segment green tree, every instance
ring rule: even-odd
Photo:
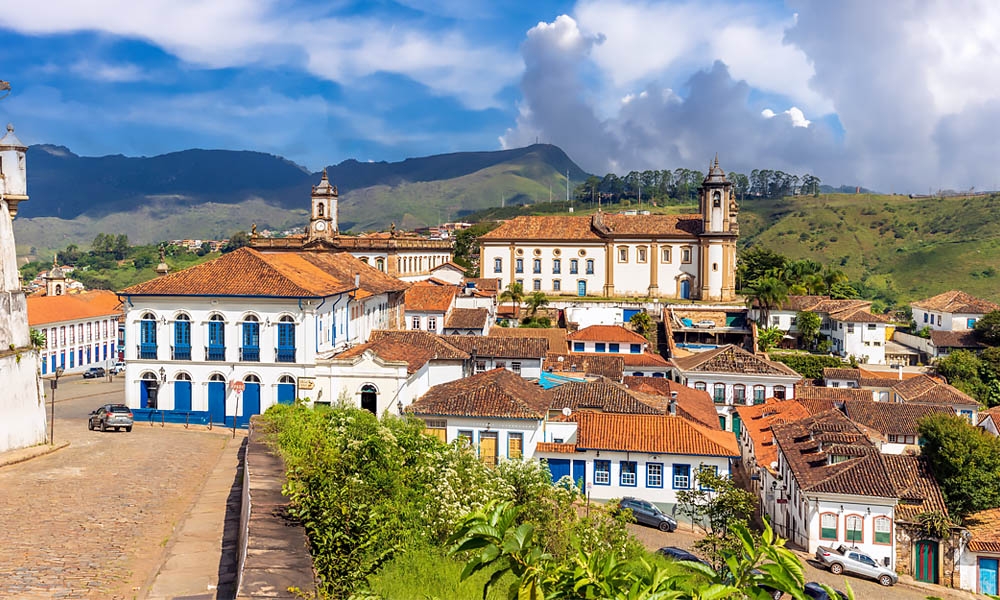
[[[737,283],[739,288],[750,286],[757,280],[767,275],[782,272],[788,262],[788,258],[765,247],[756,246],[739,254],[737,274],[738,279]]]
[[[237,231],[232,234],[221,249],[221,253],[227,253],[249,245],[249,235],[244,231]]]
[[[935,414],[920,421],[918,431],[922,440],[921,455],[926,457],[932,473],[939,484],[950,514],[960,519],[974,512],[987,509],[1000,507],[1000,439],[972,425],[965,418],[955,415]]]
[[[695,475],[697,484],[690,489],[677,492],[678,505],[695,521],[706,523],[706,536],[695,543],[695,547],[705,553],[717,567],[721,567],[726,553],[736,550],[739,541],[733,534],[733,526],[739,524],[748,525],[749,517],[756,510],[757,500],[754,494],[737,486],[731,478],[719,475],[716,470],[702,466]]]
[[[765,328],[758,331],[758,350],[762,352],[767,352],[776,347],[783,337],[785,332],[775,325],[774,327]]]
[[[748,306],[757,306],[760,312],[760,318],[758,322],[765,325],[769,323],[770,312],[785,303],[788,299],[788,287],[782,280],[773,276],[765,276],[758,279],[750,286],[744,289],[743,293],[746,297]]]
[[[524,299],[524,292],[522,284],[516,283],[509,283],[501,293],[498,298],[498,300],[501,304],[505,302],[511,302],[516,316],[519,312],[520,306]]]
[[[646,311],[641,311],[631,315],[629,322],[633,330],[637,333],[649,339],[650,334],[654,329],[655,323],[651,316]]]
[[[976,338],[981,342],[990,346],[1000,346],[1000,310],[994,310],[984,316],[976,322],[974,330]]]
[[[539,309],[549,304],[549,300],[543,292],[539,291],[533,291],[525,300],[525,304],[528,306],[529,318],[534,319]]]
[[[816,313],[808,311],[799,311],[796,317],[796,327],[800,336],[807,347],[812,348],[818,339],[822,322],[821,318]]]
[[[937,372],[944,377],[953,385],[959,381],[974,382],[979,381],[983,363],[977,355],[967,350],[956,350],[936,363]]]
[[[836,282],[829,286],[828,292],[831,298],[836,299],[855,299],[859,297],[859,294],[855,288],[848,283],[844,282]]]
[[[30,339],[32,347],[36,349],[40,349],[45,347],[46,343],[46,334],[42,331],[32,328],[30,331]]]

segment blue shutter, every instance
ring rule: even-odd
[[[157,359],[156,324],[154,320],[141,320],[140,337],[140,359]]]
[[[209,336],[208,345],[207,360],[214,361],[225,361],[225,342],[224,323],[221,321],[210,321],[208,329]]]
[[[190,321],[175,321],[174,326],[174,360],[191,360]]]
[[[243,342],[241,350],[241,361],[259,362],[260,358],[259,347],[259,323],[255,322],[243,322]]]
[[[278,337],[277,362],[295,362],[295,332],[293,323],[278,323]]]

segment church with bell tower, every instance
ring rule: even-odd
[[[312,187],[311,202],[311,216],[307,231],[307,240],[312,241],[318,239],[324,239],[329,240],[334,238],[339,234],[338,217],[338,192],[337,187],[330,184],[325,168],[322,174],[320,183]]]
[[[736,271],[736,243],[739,232],[737,217],[739,209],[733,189],[732,182],[727,181],[725,173],[719,166],[717,154],[699,191],[699,204],[702,217],[702,230],[699,236],[700,253],[703,258],[700,265],[701,297],[707,299],[717,299],[723,301],[731,301],[736,299],[735,275]]]

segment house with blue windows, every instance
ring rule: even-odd
[[[676,409],[660,414],[629,414],[597,412],[582,409],[564,418],[565,424],[570,426],[561,439],[536,444],[533,457],[546,460],[554,479],[568,474],[574,481],[583,481],[592,499],[605,500],[630,496],[653,502],[669,514],[675,510],[678,491],[695,489],[699,484],[698,473],[707,469],[724,476],[731,475],[731,462],[739,457],[738,443],[730,433],[711,429],[676,414]]]
[[[641,335],[619,325],[592,325],[570,333],[567,337],[572,352],[577,353],[641,354],[647,351],[649,347],[649,341]]]
[[[233,424],[245,425],[252,416],[277,403],[290,403],[310,396],[316,385],[316,357],[365,341],[372,330],[400,327],[402,316],[402,293],[408,285],[345,253],[317,251],[272,252],[243,248],[202,264],[130,287],[117,294],[124,305],[126,338],[134,342],[125,346],[126,372],[126,401],[140,419],[156,410],[155,419]]]

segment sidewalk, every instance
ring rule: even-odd
[[[163,562],[151,583],[144,586],[148,591],[144,597],[151,600],[182,598],[189,600],[205,600],[219,598],[234,598],[238,555],[238,535],[243,474],[240,463],[245,448],[246,432],[241,430],[226,446],[218,462],[206,480],[188,512],[177,526],[167,546]]]
[[[41,444],[0,453],[0,468],[49,454],[69,446],[70,441],[63,441],[53,445],[46,443]]]

